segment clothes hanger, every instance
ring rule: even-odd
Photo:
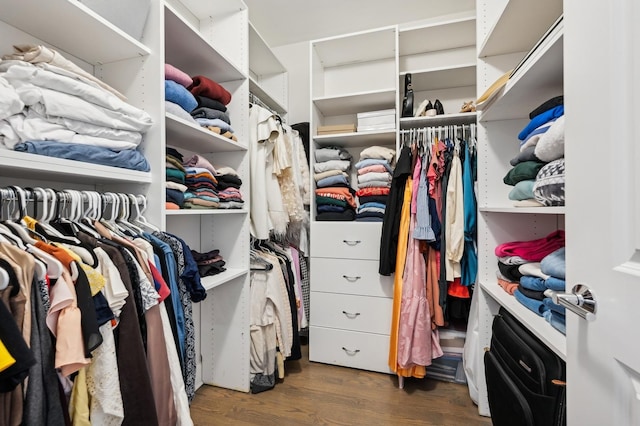
[[[147,221],[146,217],[144,217],[144,213],[147,208],[147,200],[145,195],[139,195],[136,199],[135,207],[136,211],[136,216],[133,222],[141,227],[150,229],[156,232],[160,232],[159,228]],[[142,209],[140,209],[137,199],[139,197],[142,202]]]
[[[250,264],[251,262],[250,270],[255,271],[269,271],[273,269],[273,264],[258,255],[254,250],[250,250]]]

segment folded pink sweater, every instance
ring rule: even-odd
[[[169,64],[165,64],[165,79],[174,81],[179,84],[186,88],[193,84],[193,81],[189,75],[177,68]]]
[[[231,101],[231,94],[223,87],[219,84],[203,76],[194,76],[192,85],[186,88],[194,95],[198,95],[207,97],[211,99],[217,100],[226,105]]]
[[[495,250],[495,255],[499,257],[510,256],[519,256],[526,260],[533,262],[539,262],[546,256],[556,250],[565,246],[565,234],[563,230],[557,230],[543,238],[527,241],[519,241],[504,243],[497,246]]]

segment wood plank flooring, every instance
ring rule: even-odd
[[[303,360],[286,363],[286,379],[277,383],[274,389],[257,394],[248,394],[204,385],[199,389],[191,406],[192,419],[196,425],[342,425],[444,425],[449,426],[466,425],[491,425],[490,419],[478,415],[477,408],[470,399],[467,386],[431,380],[407,379],[403,390],[398,388],[395,376],[308,362],[308,346],[303,346]]]

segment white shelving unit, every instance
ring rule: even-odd
[[[359,147],[365,147],[373,145],[391,145],[395,143],[396,135],[396,130],[390,130],[388,131],[374,131],[347,133],[343,133],[326,135],[320,135],[315,137],[315,142],[318,147],[325,146]]]
[[[530,329],[532,333],[564,360],[566,356],[566,338],[542,318],[529,310],[501,288],[496,282],[497,259],[494,253],[496,245],[511,241],[525,241],[543,237],[558,229],[564,229],[564,207],[514,207],[508,196],[510,188],[501,181],[511,167],[508,161],[519,152],[517,134],[529,121],[529,112],[550,98],[563,94],[563,26],[561,21],[539,44],[539,40],[562,14],[562,0],[551,0],[533,4],[525,1],[507,1],[504,8],[496,8],[496,3],[489,0],[480,0],[477,4],[477,13],[484,18],[479,22],[478,35],[482,40],[478,48],[478,96],[503,73],[518,67],[522,58],[527,58],[513,74],[510,80],[478,114],[478,244],[479,262],[478,310],[479,336],[476,358],[480,362],[477,366],[478,407],[480,415],[489,415],[483,358],[485,349],[490,345],[493,318],[502,306]]]
[[[419,128],[433,126],[455,125],[464,124],[475,123],[477,119],[477,113],[473,112],[466,113],[457,113],[438,115],[431,117],[423,116],[425,117],[416,117],[400,118],[400,128],[402,129]]]
[[[331,116],[352,115],[359,112],[389,109],[394,108],[396,90],[393,86],[382,90],[377,90],[360,92],[313,98],[313,102],[319,112],[324,116]]]
[[[187,158],[194,154],[204,157],[215,166],[224,165],[234,168],[243,180],[242,190],[247,207],[240,210],[166,210],[164,215],[168,232],[178,235],[186,241],[192,249],[203,252],[218,248],[226,263],[226,271],[210,277],[202,277],[203,286],[208,290],[208,296],[194,312],[197,342],[199,384],[208,384],[249,392],[249,234],[248,197],[249,193],[248,124],[249,68],[248,10],[242,1],[229,2],[221,0],[205,3],[173,0],[164,4],[165,18],[164,50],[166,62],[172,64],[191,76],[202,75],[222,85],[233,97],[226,110],[239,141],[234,141],[211,132],[170,113],[164,113],[166,145],[175,148]],[[221,311],[234,311],[227,316],[220,316]]]

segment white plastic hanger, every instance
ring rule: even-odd
[[[141,195],[135,198],[138,198],[142,201],[142,209],[140,209],[139,205],[136,199],[135,207],[136,211],[136,216],[133,221],[134,223],[152,230],[152,231],[159,232],[158,228],[147,221],[143,214],[146,210],[147,206],[147,201],[145,195]]]

